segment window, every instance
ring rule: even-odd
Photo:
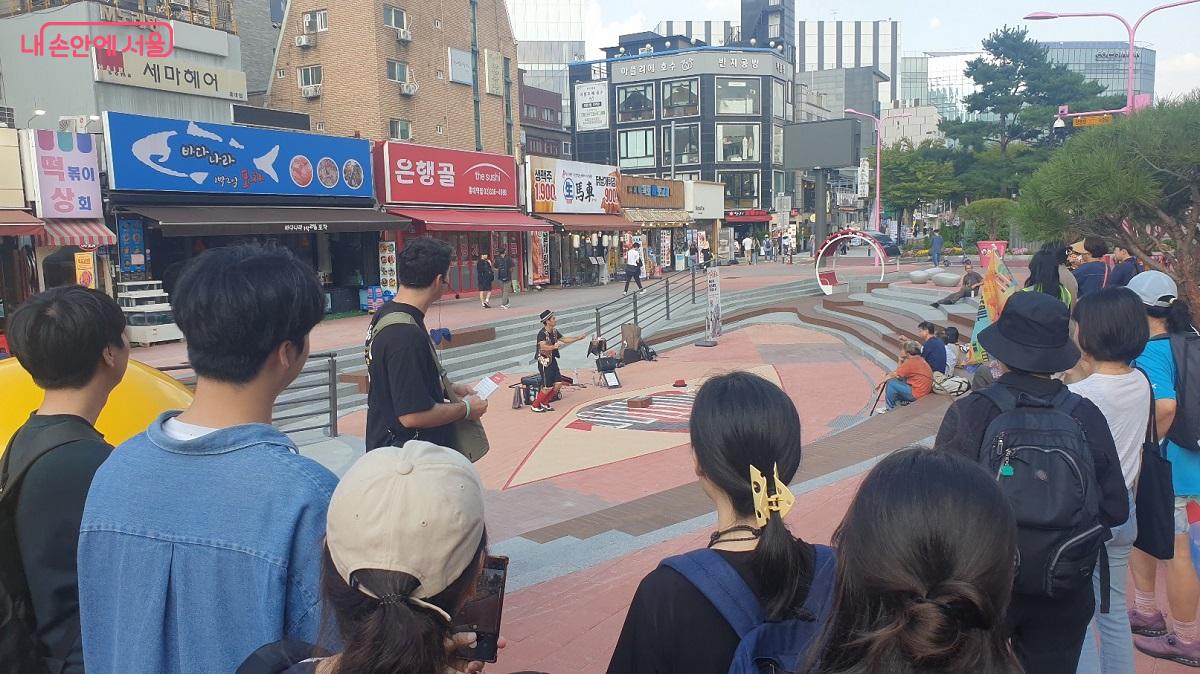
[[[761,97],[760,92],[761,80],[746,78],[717,78],[716,87],[717,114],[759,115],[761,111]]]
[[[384,5],[384,25],[391,28],[407,28],[407,16],[405,10],[389,5]]]
[[[654,98],[654,84],[649,84],[618,87],[617,92],[618,122],[627,122],[651,120],[655,119]]]
[[[760,160],[759,145],[759,124],[717,124],[717,139],[720,150],[718,161],[723,162],[756,162]]]
[[[663,82],[662,87],[663,115],[664,119],[699,115],[699,83],[698,79],[670,82]]]
[[[563,156],[570,156],[572,151],[571,143],[568,141],[563,141],[562,146],[562,152]]]
[[[772,126],[772,163],[778,165],[782,165],[784,161],[784,129],[780,126]]]
[[[315,127],[317,131],[321,131],[325,130],[325,122],[323,121],[317,121]]]
[[[550,109],[546,108],[541,108],[541,116],[542,120],[548,122],[553,121],[554,111]]]
[[[690,125],[676,125],[674,132],[674,142],[672,142],[671,126],[663,127],[663,166],[671,166],[671,152],[675,152],[674,161],[675,165],[686,164],[697,164],[701,163],[700,152],[700,125],[695,123]]]
[[[682,172],[676,171],[674,179],[679,180],[690,180],[697,181],[701,179],[700,172]],[[669,178],[669,173],[667,175]]]
[[[387,62],[387,78],[392,81],[397,82],[404,83],[409,81],[409,68],[407,63],[388,59]]]
[[[786,192],[785,175],[783,171],[773,171],[773,198],[777,199]]]
[[[524,112],[525,117],[532,119],[536,119],[538,116],[538,109],[536,106],[529,104],[525,104],[525,114]]]
[[[324,32],[328,30],[328,10],[317,10],[315,11],[307,12],[303,14],[303,24],[305,33],[311,33]]]
[[[619,164],[621,168],[640,168],[655,167],[655,132],[653,128],[619,131]]]
[[[783,82],[776,80],[772,80],[772,115],[777,118],[786,119],[786,101],[785,86]]]
[[[437,134],[441,135],[445,133],[445,126],[440,124],[436,125],[435,130]]]
[[[782,36],[781,31],[781,25],[782,13],[773,13],[768,15],[768,38],[779,38]]]
[[[280,79],[284,78],[286,75],[286,70],[284,69],[278,69],[277,72],[277,78]]]
[[[412,131],[411,122],[407,120],[393,119],[389,121],[389,137],[394,140],[411,140],[412,136]]]
[[[718,181],[724,184],[725,204],[725,209],[736,209],[757,208],[759,204],[759,172],[736,171],[738,172],[718,172]]]
[[[299,67],[298,72],[299,85],[302,87],[318,85],[322,84],[322,66],[318,65]]]

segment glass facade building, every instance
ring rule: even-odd
[[[1066,66],[1073,71],[1081,74],[1089,80],[1104,85],[1109,95],[1127,96],[1128,46],[1127,42],[1107,41],[1077,41],[1073,42],[1042,42],[1051,61]],[[1154,92],[1156,51],[1146,47],[1137,47],[1135,51],[1134,84],[1134,94],[1148,94],[1152,96]]]
[[[584,28],[586,0],[507,0],[517,47],[518,66],[525,71],[525,81],[527,85],[561,94],[563,99],[562,118],[564,126],[570,127],[572,123],[570,104],[569,64],[586,59]]]
[[[847,21],[800,20],[797,34],[798,66],[799,72],[847,68],[873,67],[886,75],[889,81],[879,83],[879,100],[886,102],[898,100],[900,92],[900,22],[892,20],[868,21]]]
[[[963,98],[976,91],[976,83],[964,74],[968,62],[985,55],[983,52],[927,52],[919,56],[906,56],[901,59],[901,97],[905,105],[931,105],[936,108],[941,119],[963,121],[988,120],[990,116],[968,111]]]

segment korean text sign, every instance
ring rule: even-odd
[[[512,156],[432,147],[396,142],[385,142],[377,145],[376,152],[381,154],[381,191],[387,203],[421,204],[467,206],[516,207],[518,202],[517,164]]]
[[[533,156],[528,157],[530,171],[530,181],[532,186],[534,213],[563,213],[616,214],[620,212],[620,202],[618,185],[619,173],[616,167]]]
[[[37,216],[45,218],[103,219],[103,213],[97,151],[94,137],[90,134],[62,133],[44,130],[26,131],[30,150],[26,155],[32,162],[30,179]]]
[[[247,89],[245,73],[212,66],[185,62],[174,59],[150,59],[134,53],[109,53],[96,48],[93,53],[94,61],[94,79],[99,82],[200,96],[239,101],[247,101]]]
[[[304,133],[105,112],[107,152],[111,188],[117,190],[162,191],[226,194],[362,197],[373,197],[369,141]]]

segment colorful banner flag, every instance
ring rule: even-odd
[[[980,302],[966,363],[970,365],[979,365],[988,362],[988,355],[978,341],[978,335],[987,327],[998,319],[1007,300],[1016,291],[1012,273],[999,255],[991,255],[984,277]]]

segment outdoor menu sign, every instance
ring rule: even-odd
[[[518,179],[515,159],[508,155],[456,150],[389,141],[377,144],[374,151],[379,171],[378,179],[385,202],[395,204],[423,204],[444,206],[497,207],[516,208],[518,201]]]
[[[369,140],[318,135],[316,134],[105,112],[106,144],[111,189],[118,190],[159,191],[226,194],[349,197],[373,198],[373,178]]]
[[[397,250],[396,242],[392,241],[380,241],[379,246],[380,274],[381,288],[386,292],[390,292],[394,295],[398,289],[396,254]],[[370,307],[373,309],[379,308],[377,307]]]
[[[530,156],[528,160],[533,194],[533,212],[540,213],[618,214],[621,208],[618,184],[619,172],[615,166],[579,162],[535,156]]]
[[[697,343],[697,346],[716,346],[717,340],[722,335],[721,314],[720,279],[719,268],[714,266],[708,269],[706,275],[707,297],[706,326],[706,340]]]
[[[95,273],[95,253],[90,251],[88,252],[75,252],[74,258],[77,284],[87,288],[97,289],[97,281]]]
[[[103,219],[103,211],[97,153],[94,137],[90,134],[62,133],[44,130],[25,130],[21,148],[26,158],[26,184],[30,198],[34,202],[37,216],[44,218]]]
[[[121,272],[132,274],[144,274],[146,270],[146,260],[143,223],[141,218],[135,217],[117,216],[117,225],[118,251]],[[144,277],[140,277],[128,280],[139,280]]]

